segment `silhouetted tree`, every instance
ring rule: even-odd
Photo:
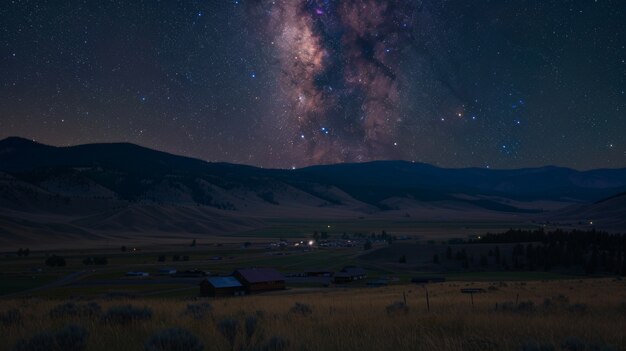
[[[370,250],[372,248],[372,244],[371,241],[367,240],[364,244],[364,250]]]
[[[66,265],[66,262],[64,258],[60,256],[54,255],[52,255],[46,259],[45,264],[52,267],[61,267]]]

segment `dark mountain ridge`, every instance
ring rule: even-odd
[[[0,141],[0,171],[33,180],[48,176],[52,172],[62,172],[78,168],[122,172],[129,176],[150,178],[168,176],[195,177],[208,177],[224,185],[256,185],[273,180],[293,184],[312,183],[338,187],[354,195],[361,194],[373,201],[381,201],[386,197],[407,194],[423,200],[437,200],[448,199],[450,194],[459,193],[474,195],[502,196],[527,201],[543,199],[554,200],[596,201],[626,190],[626,169],[608,169],[581,171],[554,166],[509,170],[498,170],[474,168],[452,169],[441,168],[426,164],[401,161],[377,161],[365,163],[341,164],[313,166],[295,170],[266,169],[249,166],[224,163],[212,163],[158,151],[127,143],[91,144],[67,147],[55,147],[36,143],[25,139],[13,137]]]

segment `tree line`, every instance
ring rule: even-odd
[[[589,231],[574,230],[568,231],[559,229],[554,231],[532,230],[511,230],[498,234],[489,233],[469,242],[475,244],[514,244],[509,261],[502,254],[498,245],[488,253],[494,256],[497,263],[502,264],[505,269],[522,270],[550,270],[557,267],[569,269],[582,268],[587,275],[601,272],[626,275],[626,235],[593,230]],[[456,258],[465,262],[467,259],[462,252],[457,254]],[[485,262],[486,258],[481,257],[481,263]],[[447,256],[452,256],[449,249]]]

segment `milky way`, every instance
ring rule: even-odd
[[[362,161],[389,157],[394,154],[397,126],[401,120],[397,107],[402,100],[400,85],[405,83],[400,80],[399,62],[404,52],[411,46],[416,7],[412,1],[386,1],[364,0],[339,2],[326,0],[310,1],[276,1],[266,0],[252,4],[252,18],[256,15],[268,21],[261,37],[271,48],[281,68],[279,100],[284,108],[281,122],[285,132],[293,134],[293,144],[315,163],[330,163],[350,161]]]

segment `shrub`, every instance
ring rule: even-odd
[[[50,310],[50,314],[49,312],[51,318],[63,318],[73,316],[77,316],[78,314],[78,307],[75,303],[71,302],[67,302],[56,306]]]
[[[498,344],[492,341],[486,339],[475,337],[469,337],[462,342],[462,350],[474,351],[495,350],[501,349]]]
[[[576,304],[571,304],[568,308],[569,311],[575,313],[579,313],[581,314],[587,312],[587,305],[582,303],[574,303]]]
[[[235,343],[236,337],[239,330],[239,322],[234,319],[227,318],[220,321],[217,325],[217,330],[221,333],[231,346],[233,349]]]
[[[585,344],[582,340],[574,336],[571,336],[564,339],[561,344],[562,349],[568,351],[580,351],[584,350],[586,345]]]
[[[177,328],[169,328],[156,333],[147,340],[145,344],[145,351],[202,351],[204,348],[203,344],[199,341],[197,337],[185,329]]]
[[[587,346],[590,351],[617,351],[618,349],[609,345],[607,345],[603,343],[594,343]]]
[[[118,306],[114,306],[110,308],[103,317],[103,321],[110,323],[123,324],[128,324],[133,322],[140,321],[148,320],[152,318],[152,310],[146,307],[141,308],[130,305],[120,305]]]
[[[302,303],[296,302],[295,304],[290,310],[291,313],[298,314],[305,316],[312,314],[312,310],[310,306]]]
[[[287,350],[287,349],[289,345],[288,341],[278,336],[273,336],[275,337],[270,338],[267,343],[264,344],[262,348],[263,351],[280,351]]]
[[[93,263],[96,265],[107,265],[108,263],[108,259],[105,257],[94,257],[93,259]]]
[[[37,334],[28,339],[23,339],[17,342],[13,349],[15,351],[56,351],[59,349],[55,348],[55,340],[54,335],[49,332],[45,331]]]
[[[519,351],[555,351],[555,347],[550,343],[540,343],[533,341],[529,342],[527,342],[523,343],[521,347],[520,346]]]
[[[532,312],[535,310],[535,306],[533,301],[527,300],[529,301],[524,301],[520,302],[516,305],[515,303],[511,301],[507,301],[502,303],[499,305],[502,311],[521,312]],[[496,303],[496,308],[497,310],[498,306]],[[545,305],[545,300],[544,303]]]
[[[86,304],[80,305],[73,302],[70,302],[58,305],[49,311],[50,317],[53,318],[79,317],[90,317],[97,316],[101,314],[101,308],[99,304],[95,302],[91,302]]]
[[[559,296],[554,297],[555,302],[561,303],[564,304],[568,304],[569,302],[569,298],[566,296],[562,294],[558,295]]]
[[[506,301],[500,304],[500,308],[504,311],[514,311],[515,309],[515,303],[511,301]],[[496,309],[498,307],[497,303],[496,305]]]
[[[246,318],[245,323],[245,329],[247,338],[250,340],[254,334],[255,333],[258,322],[258,318],[256,316],[252,315]]]
[[[408,313],[409,309],[407,305],[403,302],[402,301],[398,301],[386,306],[386,312],[389,314],[395,314],[404,313],[404,314]]]
[[[524,301],[519,303],[517,307],[517,310],[521,312],[530,312],[534,311],[535,307],[533,301],[528,300],[530,301]]]
[[[53,267],[58,266],[56,267],[61,267],[66,265],[66,262],[64,258],[60,256],[55,255],[51,255],[53,256],[48,257],[45,262],[46,265]]]
[[[0,314],[0,323],[4,326],[8,326],[12,325],[19,324],[22,322],[22,317],[20,311],[17,309],[10,309],[5,312],[1,313]]]
[[[46,331],[39,333],[28,339],[22,339],[16,344],[13,350],[16,351],[82,351],[87,349],[87,342],[88,334],[87,330],[79,326],[73,325],[69,325],[60,329],[57,333],[53,333]]]
[[[55,339],[59,350],[64,350],[79,351],[87,349],[87,342],[88,334],[87,330],[82,327],[74,325],[68,325],[59,330],[56,334]]]
[[[183,313],[185,315],[190,315],[195,319],[200,320],[204,319],[211,314],[212,310],[211,304],[207,303],[200,303],[198,304],[188,304],[185,309]]]

